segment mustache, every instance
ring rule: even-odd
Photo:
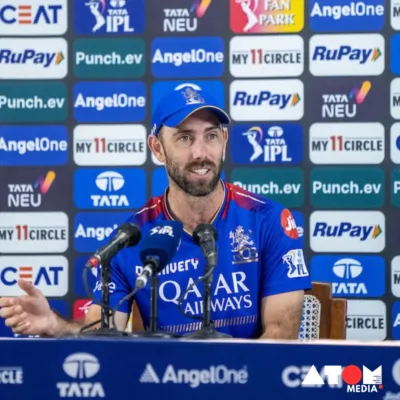
[[[202,169],[204,168],[209,169],[216,168],[216,164],[209,161],[205,161],[201,162],[193,163],[187,166],[187,169],[191,170],[196,169]]]

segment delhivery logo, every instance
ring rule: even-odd
[[[65,83],[57,81],[49,82],[29,82],[19,83],[4,81],[0,85],[0,121],[5,122],[64,122],[68,114],[67,105],[67,89]]]
[[[396,119],[400,119],[400,78],[396,78],[392,80],[390,87],[390,100],[391,98],[390,109],[392,118]]]
[[[312,258],[311,263],[312,279],[316,281],[330,282],[332,285],[333,296],[358,297],[380,297],[384,295],[385,291],[385,260],[379,256],[365,256],[343,255],[339,256],[321,255],[317,255]]]
[[[321,97],[322,108],[321,113],[323,120],[334,119],[352,119],[358,116],[360,109],[371,89],[372,85],[370,81],[364,81],[358,86],[353,86],[353,88],[346,93],[339,93],[340,89],[336,89],[335,93],[323,93]],[[371,113],[371,109],[365,106],[364,114]]]
[[[38,177],[34,182],[24,183],[12,183],[8,184],[7,207],[10,208],[39,208],[42,206],[43,196],[47,194],[53,183],[56,177],[55,171],[48,171],[47,173]]]
[[[106,397],[105,391],[101,382],[93,382],[92,378],[96,376],[100,369],[100,362],[96,357],[88,353],[74,353],[65,358],[62,367],[65,374],[69,377],[69,381],[57,382],[56,386],[59,392],[59,397],[64,398],[73,398],[77,397],[82,398],[102,398]]]
[[[73,5],[74,14],[74,29],[77,34],[97,34],[101,35],[108,34],[138,34],[143,32],[145,27],[145,0],[137,0],[133,1],[129,0],[73,0],[74,6]]]
[[[382,341],[386,339],[387,333],[386,304],[380,300],[352,300],[347,300],[348,305],[347,310],[346,327],[347,325],[346,336],[347,339],[352,340]]]
[[[378,211],[332,211],[328,212],[320,211],[314,211],[310,217],[310,244],[313,251],[318,252],[355,252],[374,253],[383,251],[385,247],[385,217],[383,213]]]
[[[230,113],[233,120],[240,121],[256,120],[265,121],[298,120],[302,118],[304,113],[304,103],[303,99],[304,85],[300,80],[291,80],[237,80],[232,82],[230,88]]]
[[[0,213],[0,253],[64,253],[68,248],[68,234],[69,230],[68,223],[68,216],[62,212],[37,212],[33,213],[15,212]]]
[[[154,82],[152,87],[151,94],[151,104],[153,114],[158,104],[158,100],[161,99],[167,95],[173,90],[181,90],[183,87],[188,86],[192,88],[193,90],[198,91],[204,90],[206,92],[211,93],[213,97],[219,106],[224,109],[225,107],[225,101],[224,85],[221,81],[213,80],[201,80],[203,81],[193,80],[187,81],[181,80],[183,81],[158,81]]]
[[[44,35],[49,36],[54,36],[66,34],[67,29],[67,0],[45,0],[35,1],[18,0],[7,3],[3,1],[0,7],[0,36],[40,36]]]
[[[68,262],[66,258],[62,256],[51,256],[19,257],[0,257],[0,296],[20,296],[26,293],[18,286],[17,281],[21,279],[29,281],[46,296],[51,297],[62,297],[66,295],[68,291]]]
[[[67,74],[68,65],[67,54],[67,43],[65,39],[61,38],[33,39],[23,38],[25,39],[4,39],[0,40],[0,78],[5,79],[63,79]]]
[[[184,385],[188,385],[192,388],[197,388],[203,385],[243,385],[248,383],[249,374],[247,366],[244,366],[240,369],[231,369],[224,365],[213,365],[204,369],[176,369],[172,364],[168,364],[160,378],[151,364],[146,364],[144,370],[139,379],[139,382],[143,384],[166,384],[170,383]]]
[[[310,126],[310,158],[313,164],[379,164],[384,160],[385,140],[384,136],[385,130],[383,125],[379,123],[316,123]]]
[[[363,76],[367,75],[372,76],[381,75],[385,68],[384,39],[382,35],[378,34],[372,34],[352,35],[345,34],[341,35],[315,35],[310,38],[310,71],[313,76]]]
[[[143,82],[78,82],[74,87],[74,117],[79,122],[131,122],[142,121],[146,115],[146,89]]]
[[[163,13],[163,20],[159,22],[156,14],[151,17],[155,18],[154,27],[158,26],[163,27],[162,31],[165,32],[181,33],[188,32],[194,32],[198,31],[199,25],[199,19],[202,19],[205,15],[208,9],[211,4],[212,0],[189,0],[188,3],[192,2],[191,8],[166,8],[162,9]],[[160,10],[158,6],[154,11]],[[215,0],[216,3],[219,0]]]
[[[21,367],[4,367],[0,366],[0,385],[22,385],[23,383],[23,368]]]
[[[232,31],[236,33],[255,33],[293,32],[298,32],[302,30],[304,25],[304,0],[289,1],[285,0],[230,0],[230,26]]]
[[[74,203],[77,208],[86,209],[132,209],[141,207],[146,202],[146,175],[143,169],[115,169],[111,170],[97,169],[78,169],[74,175]]]
[[[233,163],[238,164],[292,164],[301,162],[303,158],[303,127],[299,124],[284,123],[279,125],[267,125],[261,124],[257,126],[251,125],[236,125],[232,127],[231,142],[231,158]]]
[[[372,5],[367,1],[340,0],[342,1],[335,0],[331,1],[327,4],[320,0],[311,0],[309,4],[310,12],[310,26],[313,31],[322,32],[335,32],[339,31],[343,32],[350,31],[377,31],[383,29],[385,15],[384,0],[375,0]]]
[[[220,77],[224,72],[224,42],[222,38],[218,37],[188,37],[186,38],[156,38],[152,43],[151,57],[152,63],[152,73],[157,78],[192,77]]]
[[[383,389],[382,380],[382,366],[377,367],[373,372],[363,365],[362,372],[360,368],[355,365],[344,366],[336,365],[329,365],[323,367],[323,376],[328,378],[329,386],[341,386],[343,380],[347,385],[346,389],[347,393],[378,393],[379,390]],[[313,387],[326,384],[314,365],[312,365],[308,373],[300,386],[307,387]]]
[[[144,126],[140,125],[124,125],[78,125],[74,130],[74,160],[76,164],[81,166],[120,165],[127,165],[131,166],[144,164],[146,160],[146,131]]]
[[[67,128],[63,126],[0,126],[0,165],[7,166],[25,166],[58,165],[65,165],[68,160],[68,137]]]
[[[92,212],[90,213],[79,213],[75,216],[74,225],[74,247],[76,251],[83,253],[91,253],[95,251],[100,247],[106,243],[110,235],[117,229],[119,225],[127,221],[132,216],[132,212],[104,212],[100,213]]]
[[[233,37],[230,42],[230,71],[231,75],[238,78],[241,77],[292,77],[301,75],[304,70],[304,41],[302,37],[298,35],[282,35],[273,37],[261,36],[252,37],[250,41],[248,37]]]

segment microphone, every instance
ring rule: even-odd
[[[130,247],[136,246],[141,239],[141,233],[139,228],[135,223],[128,222],[121,225],[118,229],[117,233],[113,239],[107,244],[101,247],[88,261],[85,266],[85,268],[92,268],[97,267],[106,259],[110,259],[120,251],[125,248]]]
[[[136,289],[142,289],[147,284],[148,278],[161,272],[172,259],[180,247],[183,230],[183,224],[177,221],[165,221],[154,227],[150,231],[147,237],[143,240],[140,251],[140,258],[144,267],[142,272],[136,281]]]
[[[196,244],[201,247],[203,253],[209,267],[211,268],[216,266],[217,262],[217,251],[216,242],[218,238],[218,233],[214,226],[210,224],[199,224],[196,228],[193,233],[193,239]]]

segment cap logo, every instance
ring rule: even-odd
[[[186,105],[195,104],[201,104],[205,102],[204,100],[197,91],[191,88],[187,87],[184,91],[181,92],[186,101]]]
[[[156,131],[157,125],[158,124],[154,124],[151,130],[151,134],[154,135]]]

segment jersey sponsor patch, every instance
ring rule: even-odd
[[[285,234],[289,237],[293,239],[298,239],[298,232],[296,224],[294,219],[291,213],[288,209],[284,209],[281,213],[281,225],[283,229]]]

